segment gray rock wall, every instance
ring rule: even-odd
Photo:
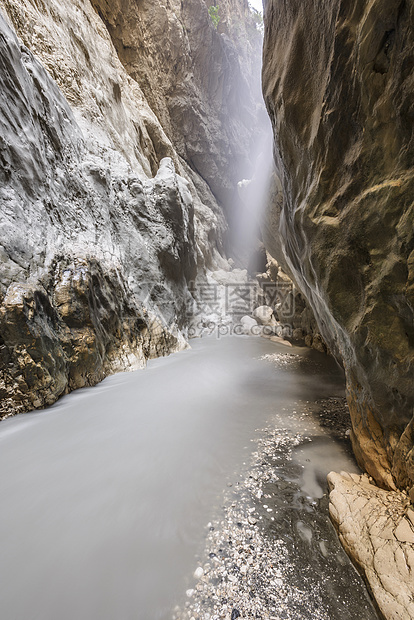
[[[121,62],[108,29],[89,0],[61,1],[0,0],[6,20],[0,17],[0,172],[1,176],[0,195],[0,417],[50,404],[65,392],[95,383],[111,372],[141,366],[149,356],[166,354],[187,345],[180,331],[189,319],[188,309],[194,307],[191,282],[204,277],[208,269],[231,269],[224,257],[223,243],[228,225],[208,182],[177,147],[179,140],[168,119],[154,113],[146,98],[149,92],[143,76],[130,75]],[[204,27],[212,42],[211,71],[223,61],[220,40],[204,6]],[[153,2],[150,6],[176,26],[175,7]],[[148,23],[147,35],[157,40],[162,23],[157,20]],[[141,55],[146,63],[161,61],[154,46]],[[185,63],[199,72],[197,53],[189,48]],[[198,143],[198,150],[213,162],[212,143]],[[239,55],[235,52],[234,58],[226,58],[227,70],[239,71]],[[175,105],[160,100],[156,113]],[[210,107],[211,118],[198,121],[214,125],[214,107]],[[250,139],[239,129],[235,142]],[[152,71],[154,84],[163,77]],[[227,114],[225,102],[221,101],[221,115]],[[252,95],[247,105],[255,111]],[[169,60],[162,56],[161,66]]]
[[[156,2],[149,0],[132,0],[122,1],[92,0],[93,5],[106,24],[120,59],[128,74],[139,83],[152,110],[156,115],[180,156],[206,181],[219,201],[230,210],[236,198],[236,184],[243,178],[250,178],[255,144],[259,127],[257,109],[261,103],[260,86],[261,48],[262,38],[252,22],[247,0],[218,2],[220,21],[216,30],[213,26],[207,8],[214,3],[203,0]]]
[[[171,159],[163,159],[154,180],[138,175],[116,154],[103,150],[100,158],[90,153],[69,106],[42,66],[25,47],[20,45],[3,18],[0,23],[0,86],[4,103],[0,110],[2,175],[0,198],[2,210],[0,296],[0,390],[2,415],[49,404],[67,390],[95,383],[110,372],[140,365],[155,352],[166,353],[183,344],[182,337],[171,332],[179,325],[188,294],[187,283],[196,276],[196,253],[194,231],[194,209],[188,182],[176,174]],[[162,319],[158,319],[155,304],[162,306]]]

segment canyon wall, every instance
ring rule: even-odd
[[[119,57],[128,74],[140,84],[146,99],[182,159],[207,182],[216,198],[230,211],[237,202],[235,191],[239,180],[250,177],[259,123],[258,110],[265,114],[260,89],[261,53],[262,37],[252,20],[247,0],[225,0],[219,3],[218,14],[220,18],[217,28],[213,27],[207,8],[214,3],[209,0],[193,0],[189,2],[173,0],[163,3],[146,0],[92,0],[92,4],[105,23]]]
[[[218,31],[208,13],[208,4],[195,0],[186,3],[137,1],[119,4],[85,0],[0,0],[0,80],[2,97],[0,103],[0,213],[0,417],[50,404],[67,391],[95,383],[110,373],[143,365],[147,358],[186,347],[182,332],[196,303],[191,282],[204,277],[209,269],[230,270],[224,248],[228,226],[222,208],[235,209],[236,183],[250,170],[250,150],[255,141],[258,83],[250,89],[248,78],[260,61],[260,47],[252,29],[251,41],[241,35],[254,27],[245,0],[223,3]],[[241,34],[234,31],[236,14]]]
[[[313,309],[324,338],[332,350],[342,358],[346,370],[348,399],[352,421],[352,441],[357,460],[381,487],[411,490],[414,485],[414,239],[413,102],[414,80],[414,6],[404,0],[357,0],[351,3],[344,0],[266,0],[265,5],[265,29],[263,83],[266,104],[274,128],[276,160],[280,178],[283,201],[278,224],[290,269]]]

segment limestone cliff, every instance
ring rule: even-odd
[[[399,0],[316,1],[312,0],[267,0],[265,8],[265,28],[263,85],[267,107],[274,127],[276,157],[282,185],[283,201],[280,223],[285,252],[292,272],[311,304],[323,335],[330,347],[342,357],[346,369],[348,396],[353,426],[352,441],[359,464],[383,487],[409,489],[414,485],[413,415],[414,399],[414,201],[413,99],[414,9],[412,3]]]
[[[261,46],[262,38],[251,19],[247,0],[227,0],[219,3],[218,14],[220,19],[217,29],[213,27],[207,8],[214,3],[208,0],[154,2],[150,0],[92,0],[93,5],[107,26],[118,55],[128,74],[139,83],[148,102],[180,156],[206,181],[218,200],[230,210],[234,205],[237,182],[250,176],[252,165],[251,158],[257,138],[258,118],[257,109],[261,103],[260,86]]]
[[[222,250],[227,227],[219,197],[224,186],[232,193],[238,179],[237,166],[248,165],[249,147],[253,139],[256,108],[255,96],[244,81],[239,85],[242,65],[253,70],[255,54],[249,42],[238,47],[228,34],[217,32],[203,3],[193,0],[181,12],[181,3],[130,3],[130,27],[126,32],[121,14],[104,14],[105,6],[85,0],[61,1],[0,0],[6,20],[0,17],[0,121],[1,227],[0,250],[0,415],[9,415],[49,404],[71,389],[95,383],[109,373],[142,365],[146,358],[186,346],[181,331],[195,302],[190,284],[211,268],[230,269]],[[232,104],[237,98],[235,89],[246,88],[239,116],[233,115]],[[217,85],[213,99],[204,104],[204,94],[216,79]],[[246,17],[246,3],[242,0],[231,3]],[[231,114],[235,123],[227,135],[223,128]],[[178,124],[185,118],[190,124],[180,136]],[[211,165],[212,173],[197,171]],[[204,164],[196,163],[196,150]],[[190,108],[199,111],[190,117]],[[220,165],[221,177],[214,170]]]

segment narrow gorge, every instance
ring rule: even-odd
[[[243,0],[0,0],[0,430],[2,559],[0,563],[0,616],[6,620],[157,620],[280,619],[361,620],[414,618],[414,102],[414,5],[409,0]]]

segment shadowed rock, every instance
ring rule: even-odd
[[[408,489],[414,485],[413,433],[414,373],[413,220],[414,163],[412,94],[414,87],[412,73],[414,53],[413,34],[414,13],[412,5],[404,1],[362,0],[351,3],[339,0],[283,2],[279,0],[267,0],[265,12],[265,36],[263,77],[265,98],[274,128],[276,157],[283,190],[280,225],[284,247],[292,273],[310,302],[325,340],[343,359],[347,375],[348,397],[353,426],[352,439],[358,461],[382,487]]]

